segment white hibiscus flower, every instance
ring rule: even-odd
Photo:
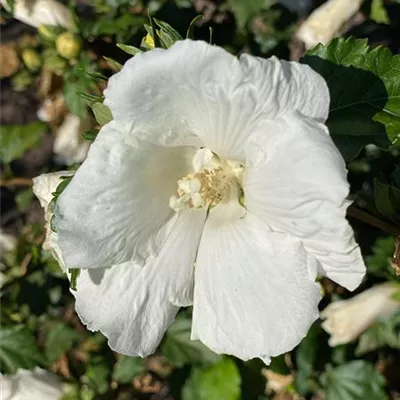
[[[50,225],[53,214],[53,210],[48,206],[53,199],[53,194],[56,190],[58,186],[63,180],[62,178],[71,176],[74,173],[70,171],[58,171],[58,172],[43,174],[33,179],[33,186],[32,188],[34,193],[39,200],[41,206],[45,209],[46,233],[45,239],[42,246],[44,250],[51,252],[53,257],[56,259],[63,271],[66,270],[58,243],[58,235],[52,230]]]
[[[66,29],[72,29],[74,25],[73,17],[70,10],[63,4],[54,0],[14,0],[13,18],[14,18],[23,22],[28,25],[36,27],[42,24],[56,26],[60,26]],[[0,4],[6,9],[11,12],[10,2],[6,0],[0,0]]]
[[[391,297],[399,290],[399,286],[391,282],[387,282],[375,286],[350,299],[337,301],[330,304],[321,312],[321,318],[326,319],[322,324],[323,329],[330,334],[329,345],[333,347],[339,345],[350,343],[356,339],[378,319],[387,316],[396,311],[400,311],[400,303]]]
[[[314,282],[318,271],[351,290],[359,286],[365,270],[361,255],[345,217],[348,191],[345,165],[324,124],[328,114],[329,94],[324,80],[306,65],[243,55],[238,59],[221,49],[204,43],[186,40],[177,43],[167,50],[157,49],[136,56],[127,62],[121,71],[110,79],[104,102],[111,108],[114,120],[102,128],[85,161],[57,201],[56,224],[63,260],[68,268],[82,268],[75,294],[77,312],[89,329],[104,332],[114,350],[124,354],[146,356],[154,351],[181,306],[193,305],[192,339],[199,339],[215,352],[231,354],[245,360],[258,356],[265,361],[296,346],[318,316],[319,285]]]
[[[58,400],[62,398],[62,383],[58,376],[40,368],[37,367],[33,370],[28,370],[20,369],[13,375],[4,375],[0,374],[0,396],[2,400]]]

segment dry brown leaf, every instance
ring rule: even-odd
[[[20,61],[18,57],[15,44],[11,43],[5,44],[0,45],[0,57],[1,61],[0,66],[0,79],[6,78],[11,76],[18,71],[20,65]]]
[[[262,369],[262,374],[266,377],[267,381],[267,393],[275,392],[276,393],[284,392],[287,387],[288,386],[293,383],[293,377],[291,374],[287,375],[283,375],[275,372],[270,369],[266,368]]]

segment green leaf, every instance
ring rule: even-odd
[[[162,345],[161,350],[162,354],[166,357],[171,364],[176,367],[181,367],[186,364],[197,364],[212,363],[221,359],[221,356],[214,353],[199,341],[190,341],[191,321],[187,319],[180,317],[178,317],[168,330],[166,336],[165,340]]]
[[[325,46],[319,45],[305,55],[301,61],[311,67],[325,79],[329,88],[331,100],[329,117],[327,123],[333,139],[347,161],[354,158],[366,144],[372,143],[380,147],[385,148],[399,139],[400,131],[400,55],[392,55],[389,49],[382,47],[371,49],[368,45],[367,39],[339,38],[333,40]]]
[[[149,35],[151,36],[154,42],[154,47],[161,47],[160,37],[157,34],[156,25],[154,19],[150,14],[150,10],[148,10],[148,17],[150,22],[150,26],[149,27],[146,23],[144,26]]]
[[[106,393],[109,389],[109,385],[108,381],[110,374],[110,369],[108,364],[106,358],[99,355],[95,355],[91,360],[86,370],[85,375],[87,377],[89,386],[94,389],[97,393],[102,394]]]
[[[287,365],[285,359],[285,354],[281,354],[283,355],[277,356],[272,358],[269,367],[269,369],[276,373],[283,375],[287,375],[290,374],[290,370]]]
[[[57,322],[50,331],[47,337],[45,353],[47,358],[50,363],[54,363],[55,361],[59,360],[62,355],[73,347],[74,343],[78,341],[80,336],[76,331],[64,323],[62,322]]]
[[[377,371],[373,365],[368,362],[360,360],[356,360],[335,368],[328,368],[321,378],[321,383],[323,384],[325,393],[325,400],[384,400],[388,398],[384,390],[385,380],[383,376]]]
[[[41,122],[35,122],[25,125],[2,125],[0,132],[0,140],[1,144],[0,149],[0,153],[1,161],[7,164],[17,159],[21,158],[26,151],[39,145],[42,135],[47,130],[47,125]]]
[[[101,126],[105,125],[113,119],[110,109],[104,104],[99,102],[92,104],[91,107],[92,110],[96,120],[99,124]]]
[[[22,326],[18,326],[8,327],[0,326],[0,359],[2,367],[7,373],[15,373],[18,368],[31,369],[38,365],[43,365],[44,362],[43,357],[38,348],[34,337],[31,331]]]
[[[400,165],[398,166],[397,166],[391,174],[390,176],[392,184],[398,188],[400,188]]]
[[[29,188],[18,192],[15,197],[15,200],[18,210],[22,212],[26,210],[28,208],[32,201],[34,197],[33,192],[31,188]]]
[[[9,11],[12,16],[14,13],[15,4],[15,0],[6,0],[4,5],[7,11]]]
[[[397,280],[396,273],[390,262],[393,256],[395,249],[395,240],[393,236],[389,236],[384,238],[378,238],[375,243],[372,249],[373,250],[373,254],[365,258],[368,273],[375,276],[384,278],[389,279]]]
[[[377,179],[374,179],[374,192],[375,206],[378,212],[383,216],[395,223],[400,225],[400,189],[388,184],[382,182]]]
[[[99,72],[84,72],[92,79],[100,82],[103,81],[108,81],[108,77],[103,74]]]
[[[400,302],[400,288],[398,288],[393,294],[391,297],[391,299],[396,300],[394,301]]]
[[[97,136],[99,131],[95,129],[91,129],[93,130],[89,130],[82,133],[81,135],[83,138],[84,139],[88,141],[94,141]]]
[[[240,373],[241,384],[242,400],[260,400],[264,399],[266,400],[268,399],[262,396],[265,392],[266,386],[266,378],[262,371],[265,369],[265,364],[261,360],[256,358],[245,362],[236,363]]]
[[[240,397],[240,385],[241,381],[238,369],[233,360],[229,359],[225,359],[215,364],[205,368],[195,368],[193,369],[189,378],[183,387],[182,396],[182,400],[238,400]]]
[[[105,56],[102,57],[109,63],[111,67],[117,71],[120,71],[122,68],[123,67],[120,63],[113,59]]]
[[[186,34],[186,38],[189,39],[194,39],[194,29],[197,24],[197,22],[203,19],[205,17],[202,15],[198,15],[191,21]]]
[[[390,22],[387,11],[386,10],[383,3],[383,0],[372,0],[371,6],[370,17],[372,20],[378,23],[385,24],[389,24]]]
[[[126,384],[130,383],[133,378],[138,375],[145,371],[145,364],[143,359],[138,357],[131,357],[120,355],[114,369],[113,375],[113,379],[118,382],[122,384]]]
[[[131,13],[125,13],[119,17],[112,18],[108,15],[102,17],[98,17],[92,21],[88,22],[80,21],[81,30],[84,37],[98,37],[102,35],[116,35],[118,41],[127,39],[137,32],[139,31],[146,19],[144,16]]]
[[[78,93],[88,93],[95,87],[94,80],[88,73],[91,73],[93,67],[89,61],[85,59],[81,59],[78,63],[71,68],[64,76],[64,83],[63,88],[65,101],[70,111],[82,119],[86,113],[86,100]]]
[[[176,41],[182,40],[182,38],[180,34],[173,28],[168,24],[165,22],[153,18],[155,23],[155,24],[161,29],[157,31],[157,35],[158,35],[162,43],[164,48],[168,48],[172,46]]]
[[[244,28],[246,24],[250,19],[252,17],[257,14],[262,10],[265,10],[271,7],[275,2],[274,0],[227,0],[230,6],[235,17],[237,24],[240,29]]]
[[[88,105],[90,105],[93,103],[98,102],[102,102],[104,99],[104,97],[99,95],[94,95],[89,93],[85,93],[79,92],[77,94],[87,101]]]
[[[139,53],[142,53],[142,50],[134,46],[122,44],[123,43],[117,43],[117,47],[118,47],[126,53],[133,56]]]
[[[53,232],[57,233],[56,220],[56,219],[55,215],[52,215],[50,221],[50,228]]]
[[[393,349],[400,349],[400,313],[395,313],[384,318],[382,318],[377,321],[360,336],[358,345],[356,349],[356,355],[361,356],[367,353],[383,347],[387,346]]]
[[[298,393],[304,396],[313,391],[309,384],[309,380],[315,368],[315,364],[320,354],[321,350],[319,345],[322,331],[319,323],[314,323],[307,335],[301,342],[296,351],[296,361],[297,371],[295,377],[295,385]]]
[[[58,185],[55,192],[53,194],[58,196],[63,192],[70,182],[72,180],[73,176],[63,176],[65,177],[61,177],[62,180]]]

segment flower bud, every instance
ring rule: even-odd
[[[56,39],[58,35],[62,32],[62,28],[55,26],[42,24],[38,26],[38,32],[41,38],[48,42],[55,42]]]
[[[40,56],[37,51],[31,48],[27,48],[22,51],[21,56],[23,61],[25,65],[30,71],[35,72],[39,70],[42,64],[42,61]]]
[[[69,60],[74,59],[78,56],[82,46],[81,41],[77,36],[70,32],[64,32],[57,37],[56,42],[56,47],[59,54],[63,57]]]
[[[58,54],[56,50],[52,49],[46,49],[43,54],[44,62],[44,66],[55,73],[59,75],[63,74],[66,70],[67,66],[68,65],[66,60],[60,56]]]
[[[333,347],[338,345],[350,343],[357,338],[380,317],[387,316],[396,310],[400,310],[400,303],[394,300],[392,296],[398,289],[397,285],[387,282],[375,286],[359,294],[348,300],[337,301],[330,304],[321,312],[321,318],[326,319],[322,324],[323,329],[331,335],[328,344]]]
[[[14,90],[17,91],[22,91],[24,90],[32,83],[33,79],[29,72],[25,70],[20,72],[13,76],[11,80],[11,84]]]
[[[33,179],[33,186],[32,188],[34,193],[39,200],[40,204],[45,211],[46,231],[46,236],[43,245],[43,249],[51,251],[52,255],[58,262],[63,270],[65,269],[64,263],[58,243],[57,235],[52,230],[50,224],[54,214],[51,205],[54,196],[53,194],[56,190],[59,184],[63,181],[62,177],[68,177],[73,175],[73,172],[69,171],[59,171],[57,172],[43,174]]]

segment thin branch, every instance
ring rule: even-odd
[[[347,215],[351,217],[359,220],[367,224],[379,229],[392,235],[396,236],[400,235],[400,227],[397,226],[388,222],[384,221],[377,217],[352,205],[347,209]]]
[[[5,180],[1,180],[0,182],[0,186],[3,187],[23,186],[32,186],[32,179],[28,178],[11,178],[13,179]]]

